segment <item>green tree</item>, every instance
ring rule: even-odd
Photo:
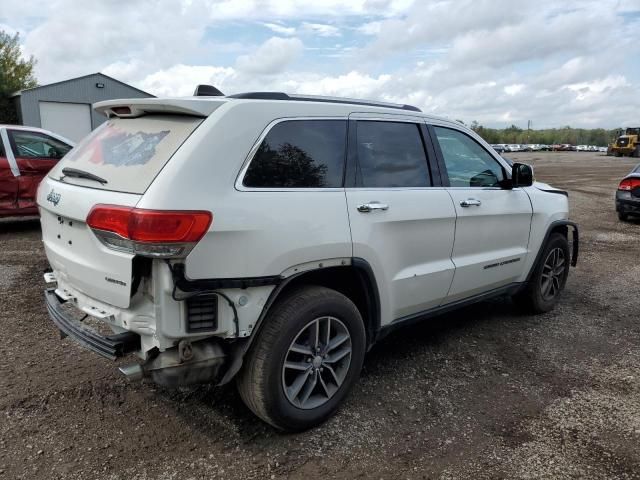
[[[0,30],[0,123],[17,123],[18,119],[14,101],[10,97],[11,94],[22,89],[35,87],[37,84],[33,71],[36,61],[33,56],[28,59],[23,59],[20,51],[19,34],[10,35],[4,31]]]

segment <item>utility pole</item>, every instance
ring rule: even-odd
[[[527,131],[527,144],[531,143],[530,142],[530,136],[531,124],[532,124],[531,120],[528,120]]]

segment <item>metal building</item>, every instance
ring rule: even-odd
[[[47,129],[75,141],[79,140],[106,120],[105,116],[93,110],[90,105],[99,101],[122,98],[137,98],[154,97],[147,93],[101,73],[96,73],[84,76],[16,92],[13,96],[18,114],[19,122],[24,125],[38,127]]]

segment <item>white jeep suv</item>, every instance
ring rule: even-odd
[[[254,414],[281,430],[302,430],[322,422],[336,410],[358,378],[367,349],[394,328],[490,297],[509,295],[535,312],[545,312],[555,305],[578,254],[577,226],[568,220],[567,193],[533,182],[531,167],[516,163],[512,167],[472,131],[456,122],[423,114],[416,107],[345,99],[256,92],[245,94],[174,99],[138,99],[101,102],[94,107],[110,118],[67,155],[40,185],[38,196],[45,250],[51,267],[44,280],[56,284],[45,291],[50,316],[62,333],[111,360],[134,352],[142,361],[120,368],[129,378],[149,377],[159,384],[172,386],[203,382],[225,384],[235,377],[242,397]]]

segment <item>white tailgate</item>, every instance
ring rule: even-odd
[[[112,250],[103,246],[84,221],[92,207],[97,204],[112,204],[126,206],[135,206],[140,199],[140,195],[113,192],[67,184],[45,177],[38,190],[38,203],[40,210],[43,240],[47,257],[61,288],[68,286],[102,302],[122,308],[129,307],[132,275],[132,263],[133,255]]]

